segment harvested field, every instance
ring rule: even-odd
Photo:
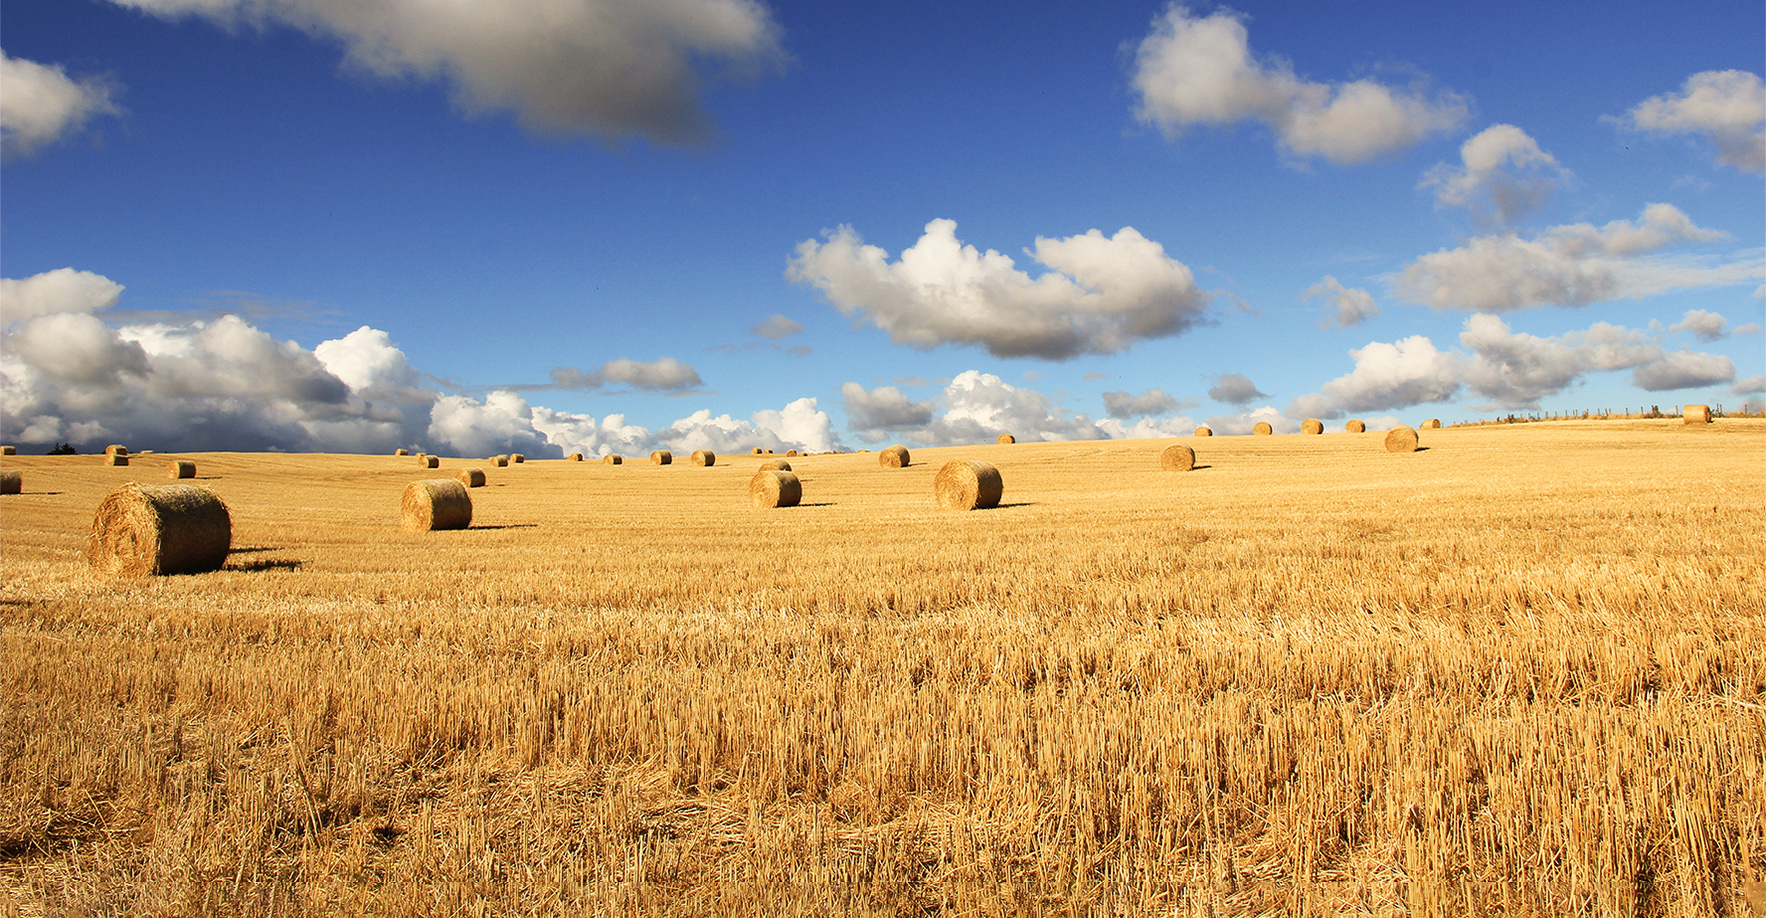
[[[642,462],[614,468],[541,461],[474,490],[470,529],[400,532],[398,498],[417,470],[376,456],[189,453],[232,512],[233,551],[221,572],[138,581],[99,575],[80,556],[97,502],[122,481],[163,482],[164,467],[101,467],[90,457],[8,456],[32,484],[0,517],[0,905],[24,915],[1335,915],[1747,915],[1746,886],[1766,878],[1766,421],[1727,419],[1690,427],[1675,419],[1432,429],[1421,452],[1396,457],[1367,437],[1215,437],[1205,467],[1177,476],[1159,469],[1157,440],[920,449],[911,467],[880,475],[875,455],[819,455],[794,463],[809,502],[784,513],[751,510],[747,459],[688,474]],[[1009,483],[1000,507],[971,513],[940,512],[931,495],[936,470],[957,457],[992,462]]]

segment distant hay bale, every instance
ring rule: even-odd
[[[900,444],[896,444],[882,450],[878,453],[880,466],[884,468],[901,468],[908,467],[910,463],[910,452],[906,447]]]
[[[1193,469],[1195,464],[1195,453],[1191,447],[1179,444],[1167,447],[1161,454],[1160,460],[1162,469],[1174,471],[1189,471]]]
[[[439,467],[439,457],[425,454],[417,457],[418,464],[419,468],[427,468],[431,469]]]
[[[128,448],[120,444],[112,444],[105,447],[104,454],[108,456],[115,455],[127,456],[129,452]]]
[[[991,464],[977,460],[954,460],[944,464],[935,479],[934,488],[938,505],[946,509],[969,510],[993,508],[999,504],[1003,491],[1003,482],[997,469]]]
[[[1268,422],[1260,422],[1255,423],[1253,431],[1254,435],[1273,435],[1273,426]]]
[[[1315,435],[1322,434],[1324,428],[1322,423],[1319,419],[1308,418],[1301,424],[1301,433],[1309,435]]]
[[[196,475],[195,461],[187,460],[174,460],[168,466],[168,477],[172,479],[194,479]]]
[[[1424,429],[1439,429],[1441,426],[1439,419],[1428,419],[1422,423],[1421,428]]]
[[[1211,437],[1213,433],[1210,427],[1203,425],[1205,426],[1198,426],[1194,432],[1194,436],[1201,437]]]
[[[16,455],[16,447],[9,445],[0,446],[0,455]]]
[[[507,467],[508,463],[508,457],[501,455],[490,457],[489,461],[496,467]]]
[[[579,452],[573,452],[566,457],[567,461],[578,462],[584,461],[584,455]]]
[[[401,502],[401,526],[408,531],[430,531],[468,528],[471,520],[472,506],[466,485],[455,479],[431,479],[411,482],[404,491]]]
[[[1345,425],[1346,432],[1353,433],[1363,433],[1366,429],[1366,425],[1364,421],[1360,420],[1350,420]]]
[[[790,449],[784,454],[788,457],[795,457],[799,455],[799,451],[794,449]]]
[[[705,449],[693,451],[690,457],[691,464],[697,467],[711,467],[716,465],[716,456],[713,451]]]
[[[105,464],[109,466],[129,466],[129,457],[124,454],[107,454],[104,458]]]
[[[410,455],[409,450],[405,448],[395,449],[394,456],[397,457],[404,457]]]
[[[468,488],[482,487],[486,486],[486,476],[482,469],[476,468],[465,468],[457,471],[454,477]]]
[[[764,451],[762,447],[754,447],[750,449],[752,455],[762,455]]]
[[[762,463],[758,468],[763,471],[771,470],[782,471],[792,471],[792,467],[789,462],[783,459],[771,459]]]
[[[770,455],[774,453],[774,449],[768,448],[764,450],[764,454]]]
[[[1401,425],[1388,431],[1385,437],[1384,443],[1388,452],[1409,453],[1418,450],[1418,436],[1416,431],[1410,427]]]
[[[1001,434],[997,439],[997,443],[1002,445],[1015,443],[1015,437],[1010,434]]]
[[[660,465],[668,465],[672,464],[673,459],[671,451],[666,450],[659,450],[651,452],[650,460],[653,464]]]
[[[1683,424],[1705,424],[1712,423],[1712,412],[1708,405],[1686,405],[1683,414]]]
[[[511,453],[509,457],[510,462],[518,464],[525,462],[525,455],[518,453]]]
[[[230,551],[231,523],[228,508],[216,495],[202,487],[191,485],[142,486],[130,483],[111,492],[98,505],[85,553],[91,565],[103,572],[136,576],[194,573],[220,569]]]
[[[612,465],[619,465],[623,463],[623,457],[618,454],[610,454],[603,456],[601,460],[603,464]]]
[[[0,471],[0,494],[22,494],[22,475],[20,471],[14,470]]]
[[[772,470],[762,469],[752,477],[749,484],[749,493],[752,504],[757,508],[772,508],[798,506],[802,495],[801,483],[795,474],[788,470]]]

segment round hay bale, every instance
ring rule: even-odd
[[[799,451],[794,449],[790,449],[784,454],[788,457],[795,457],[799,455]]]
[[[486,483],[486,476],[482,469],[476,468],[459,469],[455,474],[455,478],[468,488],[484,487]]]
[[[934,489],[939,506],[946,509],[971,510],[997,507],[1003,492],[1003,482],[997,469],[991,464],[977,460],[955,460],[945,463],[934,480]]]
[[[906,447],[900,444],[896,444],[882,450],[878,453],[880,466],[884,468],[904,468],[910,466],[910,452]]]
[[[690,457],[690,463],[696,467],[711,467],[716,465],[716,456],[714,452],[710,450],[702,449],[693,452]]]
[[[1273,426],[1268,422],[1263,422],[1259,421],[1254,425],[1253,434],[1261,436],[1273,434]]]
[[[439,457],[425,454],[417,456],[418,468],[434,469],[439,467]]]
[[[396,457],[405,457],[410,455],[409,449],[404,448],[397,448],[393,455]]]
[[[609,454],[602,457],[602,463],[609,465],[619,465],[623,463],[623,459],[621,455],[615,454]]]
[[[788,461],[781,459],[771,459],[762,463],[758,468],[763,471],[773,470],[780,471],[792,471],[792,468]]]
[[[1415,452],[1418,448],[1418,436],[1415,430],[1407,426],[1400,425],[1388,431],[1384,440],[1385,447],[1388,452],[1406,453]]]
[[[1001,434],[997,439],[997,443],[1002,445],[1013,444],[1015,443],[1015,437],[1010,434]]]
[[[1173,471],[1189,471],[1193,469],[1195,464],[1195,453],[1191,447],[1179,444],[1167,447],[1161,454],[1160,460],[1162,469]]]
[[[757,508],[771,508],[796,506],[800,503],[802,494],[801,483],[795,474],[788,470],[772,470],[762,469],[752,477],[749,484],[749,494],[752,504]]]
[[[129,457],[125,454],[106,454],[104,461],[107,466],[129,466]]]
[[[1442,426],[1439,419],[1428,419],[1422,423],[1421,428],[1424,429],[1438,429]]]
[[[401,502],[401,527],[408,531],[429,531],[467,528],[471,522],[472,506],[466,485],[455,479],[430,479],[411,482],[404,491]]]
[[[566,457],[567,461],[578,462],[584,461],[584,455],[578,451],[570,454]]]
[[[511,453],[509,457],[510,462],[519,464],[525,462],[525,455],[518,453]]]
[[[1712,412],[1708,405],[1686,405],[1683,414],[1683,424],[1707,424],[1712,423]]]
[[[1324,427],[1321,421],[1317,419],[1309,418],[1301,424],[1301,433],[1309,435],[1317,435],[1322,434]]]
[[[774,450],[770,448],[764,449],[764,454],[769,455],[773,454]]]
[[[672,464],[673,459],[671,451],[666,450],[659,450],[651,452],[650,460],[653,464],[660,465],[668,465]]]
[[[16,455],[16,447],[9,445],[0,445],[0,455]]]
[[[499,455],[490,458],[489,461],[496,467],[508,467],[508,456]]]
[[[196,475],[195,463],[190,460],[174,460],[168,465],[168,477],[172,479],[194,479]]]
[[[762,455],[764,451],[762,447],[752,447],[751,450],[751,455]]]
[[[0,494],[22,494],[22,475],[20,471],[14,470],[0,471]]]
[[[143,486],[131,483],[112,491],[99,503],[87,544],[87,559],[95,568],[107,573],[141,576],[204,572],[221,568],[230,550],[231,525],[229,509],[216,495],[202,487],[191,485]]]
[[[1210,427],[1203,425],[1196,428],[1194,432],[1194,436],[1199,437],[1211,437],[1213,433]]]
[[[129,452],[128,448],[120,444],[112,444],[105,447],[104,454],[108,456],[113,455],[118,455],[127,456]]]
[[[1366,429],[1366,425],[1364,421],[1360,420],[1350,420],[1345,425],[1346,432],[1353,433],[1363,433]]]

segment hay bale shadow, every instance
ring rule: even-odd
[[[252,573],[270,571],[298,571],[304,566],[304,561],[289,559],[263,559],[234,563],[230,562],[224,565],[221,569],[225,571]]]

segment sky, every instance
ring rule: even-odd
[[[1291,432],[1307,417],[1384,426],[1556,411],[1761,402],[1766,395],[1766,7],[1749,2],[1194,4],[817,3],[804,0],[506,0],[496,5],[384,0],[6,0],[0,27],[0,440],[34,453],[58,443],[160,449],[562,455],[684,450],[831,449],[1021,441],[1248,433],[1260,419]]]

